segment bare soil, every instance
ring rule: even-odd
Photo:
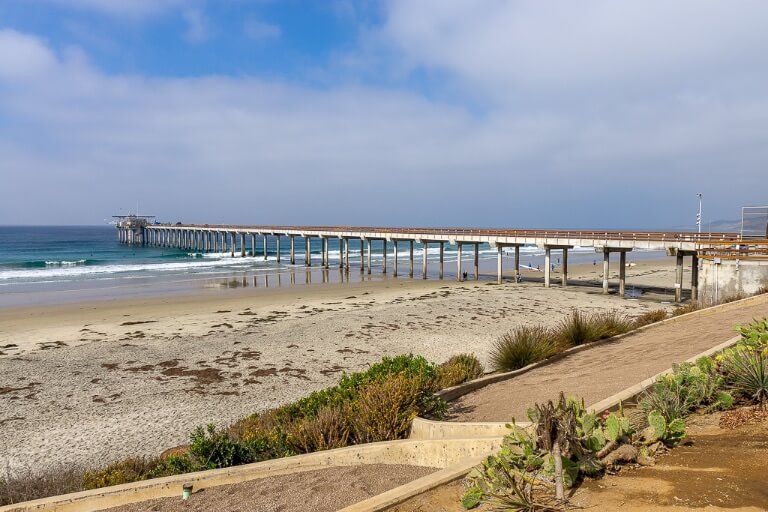
[[[335,511],[427,475],[438,469],[428,467],[378,464],[349,467],[338,467],[264,478],[236,484],[214,487],[195,493],[185,502],[180,497],[158,499],[112,508],[110,512],[168,512],[185,511],[253,512],[302,511],[325,512]]]
[[[448,420],[461,422],[526,420],[526,409],[534,404],[556,398],[561,390],[572,396],[583,397],[587,404],[593,404],[656,374],[679,362],[694,356],[736,335],[734,327],[768,315],[768,296],[763,296],[748,305],[733,303],[714,310],[703,310],[675,321],[657,325],[617,340],[572,355],[509,380],[487,386],[460,398],[450,404]]]
[[[649,467],[626,467],[618,474],[587,481],[571,492],[570,502],[572,510],[650,512],[664,512],[698,510],[759,511],[768,510],[768,477],[765,470],[765,463],[768,458],[768,420],[763,416],[750,414],[758,423],[743,424],[733,429],[721,427],[723,414],[693,416],[687,419],[687,439],[683,444],[658,457],[656,465]],[[458,512],[463,511],[459,500],[465,488],[460,480],[415,497],[393,508],[392,512]],[[486,505],[475,510],[484,511],[492,509]]]

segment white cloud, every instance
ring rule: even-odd
[[[183,6],[187,6],[198,2],[198,0],[38,0],[62,7],[90,11],[98,12],[112,16],[117,16],[133,18],[139,18],[157,14],[172,8],[177,8]]]
[[[42,41],[37,38],[8,29],[0,30],[0,79],[12,80],[33,78],[48,70],[55,65],[56,60],[53,54]]]
[[[421,2],[394,3],[379,37],[414,68],[438,70],[446,87],[462,86],[472,100],[437,101],[410,89],[338,84],[320,89],[253,77],[156,78],[105,73],[75,51],[54,51],[38,38],[12,31],[0,31],[0,177],[5,193],[0,204],[0,222],[97,222],[119,206],[141,200],[152,212],[167,218],[207,222],[338,223],[539,226],[664,226],[680,224],[687,211],[684,199],[701,190],[710,198],[708,211],[727,218],[741,202],[762,201],[768,150],[768,91],[761,59],[767,43],[750,35],[751,20],[723,22],[723,26],[742,26],[738,41],[706,60],[691,42],[658,71],[643,46],[619,32],[634,30],[628,22],[594,44],[569,34],[565,20],[552,29],[552,20],[540,13],[529,13],[516,38],[528,45],[511,48],[493,18],[506,19],[506,3],[487,2],[483,7],[458,11],[458,2],[434,4],[431,14]],[[553,37],[565,30],[560,46],[577,45],[569,51],[580,65],[555,66],[558,45],[536,34],[543,31]],[[608,71],[624,62],[601,46],[621,48],[633,74],[620,73],[611,81]],[[637,37],[647,38],[648,23],[638,23]],[[678,30],[701,33],[677,20]],[[542,61],[529,54],[541,45]],[[533,11],[539,3],[515,3]]]
[[[251,39],[256,40],[261,40],[276,39],[280,37],[282,33],[282,31],[279,25],[267,23],[253,17],[249,17],[244,21],[243,28],[244,34]]]
[[[203,12],[198,9],[187,9],[182,14],[187,26],[184,36],[187,41],[191,43],[200,43],[206,41],[209,36],[209,24]]]

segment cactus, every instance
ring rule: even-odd
[[[616,442],[621,436],[621,428],[618,417],[612,413],[605,419],[605,433],[606,437],[609,441]]]
[[[648,421],[649,425],[652,430],[653,437],[648,441],[653,441],[662,440],[666,432],[667,425],[664,417],[659,411],[653,410],[648,415]]]

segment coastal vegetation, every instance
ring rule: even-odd
[[[685,438],[685,421],[691,414],[705,414],[718,410],[727,411],[721,420],[727,423],[741,421],[744,416],[765,417],[760,414],[768,404],[768,320],[764,319],[739,328],[741,339],[736,345],[713,357],[702,357],[694,363],[682,363],[674,366],[671,372],[660,377],[641,397],[633,408],[619,407],[618,411],[598,415],[585,409],[583,400],[567,398],[561,393],[558,400],[536,405],[527,411],[533,428],[525,429],[512,423],[499,452],[491,456],[468,474],[465,480],[466,491],[460,500],[465,509],[472,509],[483,503],[506,510],[560,510],[567,506],[564,491],[583,479],[599,477],[606,472],[617,472],[623,464],[652,465],[656,456],[673,448]],[[756,411],[744,413],[745,408]],[[733,422],[727,415],[732,412]]]
[[[610,338],[665,319],[669,316],[663,309],[649,311],[635,318],[631,318],[616,311],[588,314],[575,309],[554,328],[539,325],[533,326],[521,326],[505,334],[495,341],[489,357],[493,368],[498,371],[512,371],[546,359],[559,354],[572,347]]]
[[[227,428],[218,428],[213,425],[199,426],[190,435],[189,444],[153,457],[133,457],[98,468],[0,478],[0,506],[47,496],[208,469],[220,468],[369,442],[399,439],[407,436],[412,419],[420,414],[440,418],[446,411],[446,403],[434,393],[440,389],[456,385],[482,375],[483,367],[473,354],[458,354],[439,366],[420,356],[406,355],[385,358],[364,371],[343,375],[337,385],[317,391],[298,401],[270,410],[243,418]]]

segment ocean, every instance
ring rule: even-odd
[[[331,271],[320,269],[320,240],[312,241],[313,266],[309,273],[304,265],[304,244],[296,243],[296,265],[289,265],[287,241],[281,244],[281,263],[275,261],[275,240],[270,236],[267,261],[259,253],[254,257],[233,257],[227,254],[197,253],[170,248],[132,246],[118,243],[114,226],[0,226],[0,307],[182,293],[201,288],[228,289],[246,286],[267,287],[383,279],[380,269],[382,258],[382,246],[380,240],[373,243],[373,274],[359,273],[359,244],[352,242],[350,256],[351,272],[345,273],[338,270],[339,241],[331,238],[329,248]],[[535,268],[543,266],[543,250],[537,247],[522,247],[521,252],[521,265]],[[600,256],[591,248],[574,248],[569,254],[569,264],[598,262]],[[485,244],[480,246],[481,271],[489,272],[489,279],[496,267],[496,250]],[[445,278],[455,277],[457,251],[454,246],[445,245]],[[438,246],[428,249],[429,277],[437,277]],[[399,252],[400,278],[407,276],[407,245],[401,241]],[[415,243],[415,275],[421,276],[422,247]],[[463,250],[464,270],[471,272],[472,250]],[[630,253],[629,259],[657,257],[659,253]],[[392,243],[387,246],[391,278]],[[555,250],[552,263],[559,265],[559,255]],[[511,257],[505,264],[507,269],[512,265]]]

